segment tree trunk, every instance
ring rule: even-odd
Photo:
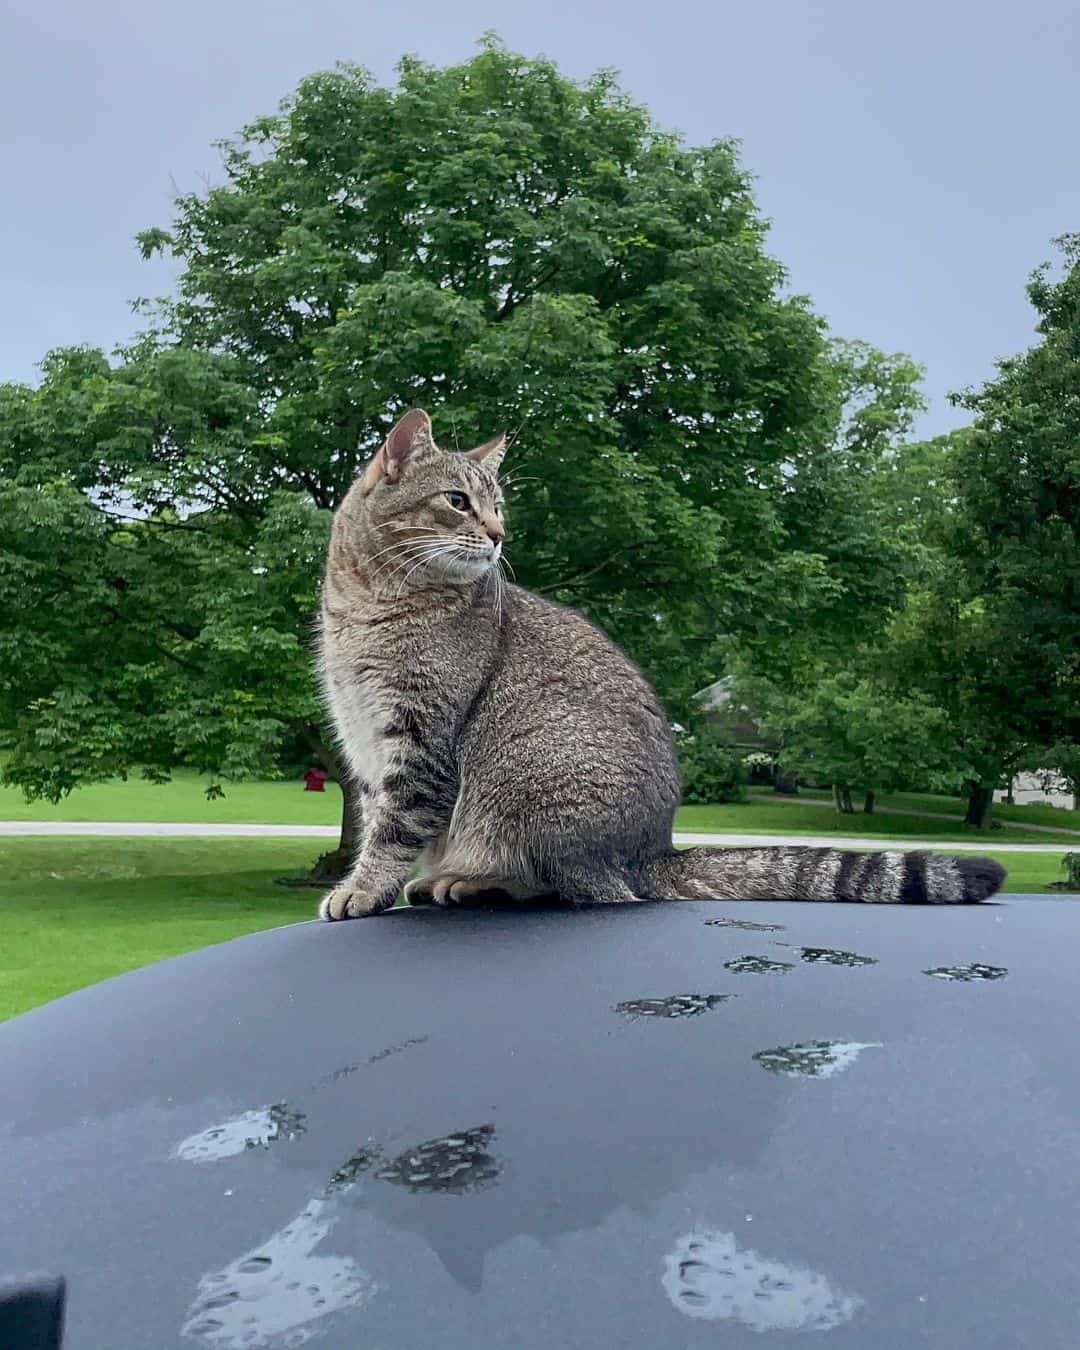
[[[336,849],[320,856],[316,861],[307,879],[307,884],[314,886],[333,885],[348,873],[359,847],[361,810],[359,794],[354,787],[348,772],[343,772],[339,780],[342,794],[342,817],[339,842]]]
[[[785,795],[798,795],[798,779],[797,774],[783,771],[778,766],[774,766],[773,775],[773,791],[778,794]]]
[[[333,771],[337,777],[342,793],[342,816],[339,841],[335,849],[319,856],[308,873],[300,877],[279,879],[279,885],[325,889],[334,885],[347,874],[360,847],[362,814],[359,794],[354,787],[347,771],[333,757]],[[330,770],[329,760],[324,760]]]
[[[1015,805],[1014,791],[1015,783],[1015,778],[1010,777],[1008,781],[1007,791],[1005,800],[1008,805]]]
[[[863,811],[866,815],[874,813],[875,803],[875,791],[869,790],[865,793]]]
[[[854,810],[851,799],[850,789],[834,784],[833,787],[833,797],[835,809],[839,812],[845,814],[852,814]]]
[[[993,787],[971,783],[969,787],[968,803],[964,823],[987,831],[991,826],[993,799]]]

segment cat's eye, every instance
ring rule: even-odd
[[[445,495],[450,505],[455,509],[461,511],[466,511],[469,506],[469,498],[465,493],[458,491],[451,490],[446,492]]]

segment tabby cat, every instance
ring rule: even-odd
[[[517,902],[556,896],[567,902],[610,904],[645,899],[732,899],[952,903],[980,902],[999,889],[1004,871],[994,860],[896,852],[858,853],[811,847],[675,850],[671,838],[680,785],[668,721],[648,682],[619,649],[579,614],[503,581],[499,567],[505,532],[498,468],[506,446],[502,436],[463,454],[437,448],[428,415],[416,409],[402,418],[352,487],[334,518],[321,610],[321,675],[341,745],[362,802],[362,846],[351,873],[321,902],[321,916],[334,921],[377,914],[393,904],[404,888],[409,903],[461,904],[498,893]]]

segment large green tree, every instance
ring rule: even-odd
[[[786,697],[775,695],[761,728],[778,746],[782,765],[805,779],[832,784],[837,809],[848,814],[853,810],[851,792],[863,793],[865,811],[872,811],[878,791],[925,789],[954,768],[952,741],[945,712],[917,689],[903,694],[873,678],[846,670],[831,670]]]
[[[311,76],[280,107],[223,144],[221,182],[177,199],[172,225],[140,236],[142,251],[170,253],[180,272],[175,295],[139,305],[148,329],[113,361],[79,349],[51,354],[39,389],[7,388],[0,407],[0,592],[0,720],[13,744],[7,774],[29,792],[55,796],[84,781],[141,766],[157,777],[183,762],[226,777],[263,768],[289,739],[332,766],[333,752],[310,681],[308,639],[327,515],[405,406],[426,405],[444,443],[465,445],[510,429],[511,558],[522,583],[582,607],[631,649],[676,711],[709,673],[706,655],[718,636],[761,646],[840,634],[892,589],[895,559],[860,514],[852,472],[861,446],[892,415],[880,389],[903,392],[905,375],[883,370],[873,353],[832,350],[806,301],[789,295],[732,143],[692,148],[659,129],[606,72],[580,83],[486,41],[472,60],[440,70],[408,58],[390,89],[353,66]]]
[[[714,672],[728,676],[736,702],[766,724],[770,740],[782,751],[779,784],[789,791],[814,758],[814,776],[836,781],[841,790],[884,788],[916,774],[915,744],[901,735],[891,751],[877,741],[896,693],[889,693],[880,652],[911,587],[935,565],[936,532],[927,526],[944,509],[944,442],[912,443],[906,439],[924,406],[920,368],[905,355],[886,356],[865,343],[832,341],[829,347],[833,413],[831,439],[794,458],[786,468],[780,509],[788,552],[751,559],[741,574],[748,616],[736,625],[718,626],[707,656]],[[788,593],[780,603],[760,604],[760,596],[774,594],[781,583]],[[913,724],[918,717],[898,705],[897,720]],[[918,744],[927,752],[931,742],[920,736]],[[847,725],[854,716],[864,725]]]
[[[835,529],[849,521],[846,538],[877,537],[874,555],[894,558],[893,589],[876,597],[849,585],[836,598],[851,623],[835,626],[833,640],[814,629],[780,663],[743,644],[732,668],[739,700],[754,709],[788,774],[833,783],[839,809],[849,811],[852,790],[864,791],[872,804],[875,791],[938,787],[951,792],[989,772],[996,775],[1002,763],[1016,764],[1020,748],[1012,740],[988,742],[985,712],[973,698],[968,673],[982,669],[975,648],[984,631],[985,606],[954,604],[959,573],[952,550],[957,524],[956,460],[971,435],[967,429],[921,443],[903,440],[917,410],[917,385],[908,379],[910,363],[869,353],[870,372],[859,384],[874,395],[866,407],[874,434],[861,436],[853,419],[831,458],[840,484],[825,518]],[[845,484],[849,493],[848,510],[843,508]]]
[[[950,494],[938,572],[915,595],[900,631],[896,666],[947,711],[960,745],[959,760],[967,766],[969,824],[988,824],[994,788],[1020,768],[1074,767],[1080,738],[1080,235],[1062,238],[1060,267],[1043,266],[1034,273],[1027,291],[1038,317],[1039,340],[1024,353],[999,363],[995,378],[957,401],[974,415],[971,427],[953,440],[948,461]]]

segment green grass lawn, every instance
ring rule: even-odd
[[[1009,806],[1003,803],[995,803],[993,807],[994,820],[1043,826],[1062,831],[1076,831],[1080,836],[1080,811],[1046,805],[1029,804]],[[956,798],[932,794],[897,793],[878,795],[877,806],[909,812],[926,812],[946,814],[962,820],[966,810],[966,802]],[[799,795],[831,803],[831,794],[822,790],[802,789]],[[771,795],[771,789],[752,789],[752,796],[756,798]],[[861,799],[853,797],[856,808],[861,807]]]
[[[690,831],[730,833],[839,835],[886,839],[942,839],[985,840],[989,849],[996,843],[1056,843],[1080,849],[1080,837],[1014,828],[982,831],[963,826],[959,820],[940,820],[912,814],[840,814],[824,804],[815,804],[813,800],[779,800],[770,794],[751,793],[747,802],[733,805],[682,807],[678,815],[675,828]]]
[[[318,841],[299,839],[130,839],[0,838],[0,1020],[129,969],[241,935],[313,917],[319,893],[275,886],[275,878],[304,872],[318,851]],[[1060,854],[1006,854],[997,856],[1010,871],[1006,889],[1015,892],[1041,892],[1060,875]]]
[[[0,1019],[134,967],[252,932],[315,916],[319,892],[276,887],[273,878],[305,872],[318,852],[318,840],[0,839]]]
[[[1080,833],[1080,811],[1040,804],[1010,805],[996,802],[993,807],[993,817],[998,820],[1019,823],[1029,823],[1061,830],[1072,830]],[[966,810],[966,802],[952,798],[927,794],[892,794],[882,799],[882,804],[904,810],[942,811],[962,818]]]
[[[109,821],[243,824],[250,823],[335,825],[340,821],[341,797],[338,787],[328,782],[324,794],[305,792],[299,780],[225,783],[225,797],[208,801],[205,795],[206,779],[181,770],[168,785],[154,785],[137,778],[80,788],[55,806],[46,802],[26,803],[16,789],[0,788],[0,819],[15,821]],[[842,815],[806,800],[790,806],[769,794],[754,792],[746,803],[728,806],[686,807],[679,812],[677,829],[742,833],[867,835],[882,838],[921,838],[978,837],[1005,842],[1001,831],[977,832],[956,824],[908,815]],[[912,809],[945,810],[960,805],[947,798],[885,798],[882,805],[910,805]],[[1011,828],[1007,840],[1019,842],[1069,843],[1069,838]],[[1051,813],[1071,819],[1080,813]],[[918,809],[917,802],[936,803]],[[1018,807],[1014,813],[1035,808]]]
[[[223,783],[224,797],[208,801],[205,792],[209,780],[192,772],[178,771],[169,784],[155,785],[136,777],[79,788],[56,805],[41,801],[27,803],[18,789],[0,786],[0,819],[12,821],[104,821],[206,823],[338,824],[341,817],[341,793],[336,784],[327,783],[324,793],[306,792],[300,780]]]

